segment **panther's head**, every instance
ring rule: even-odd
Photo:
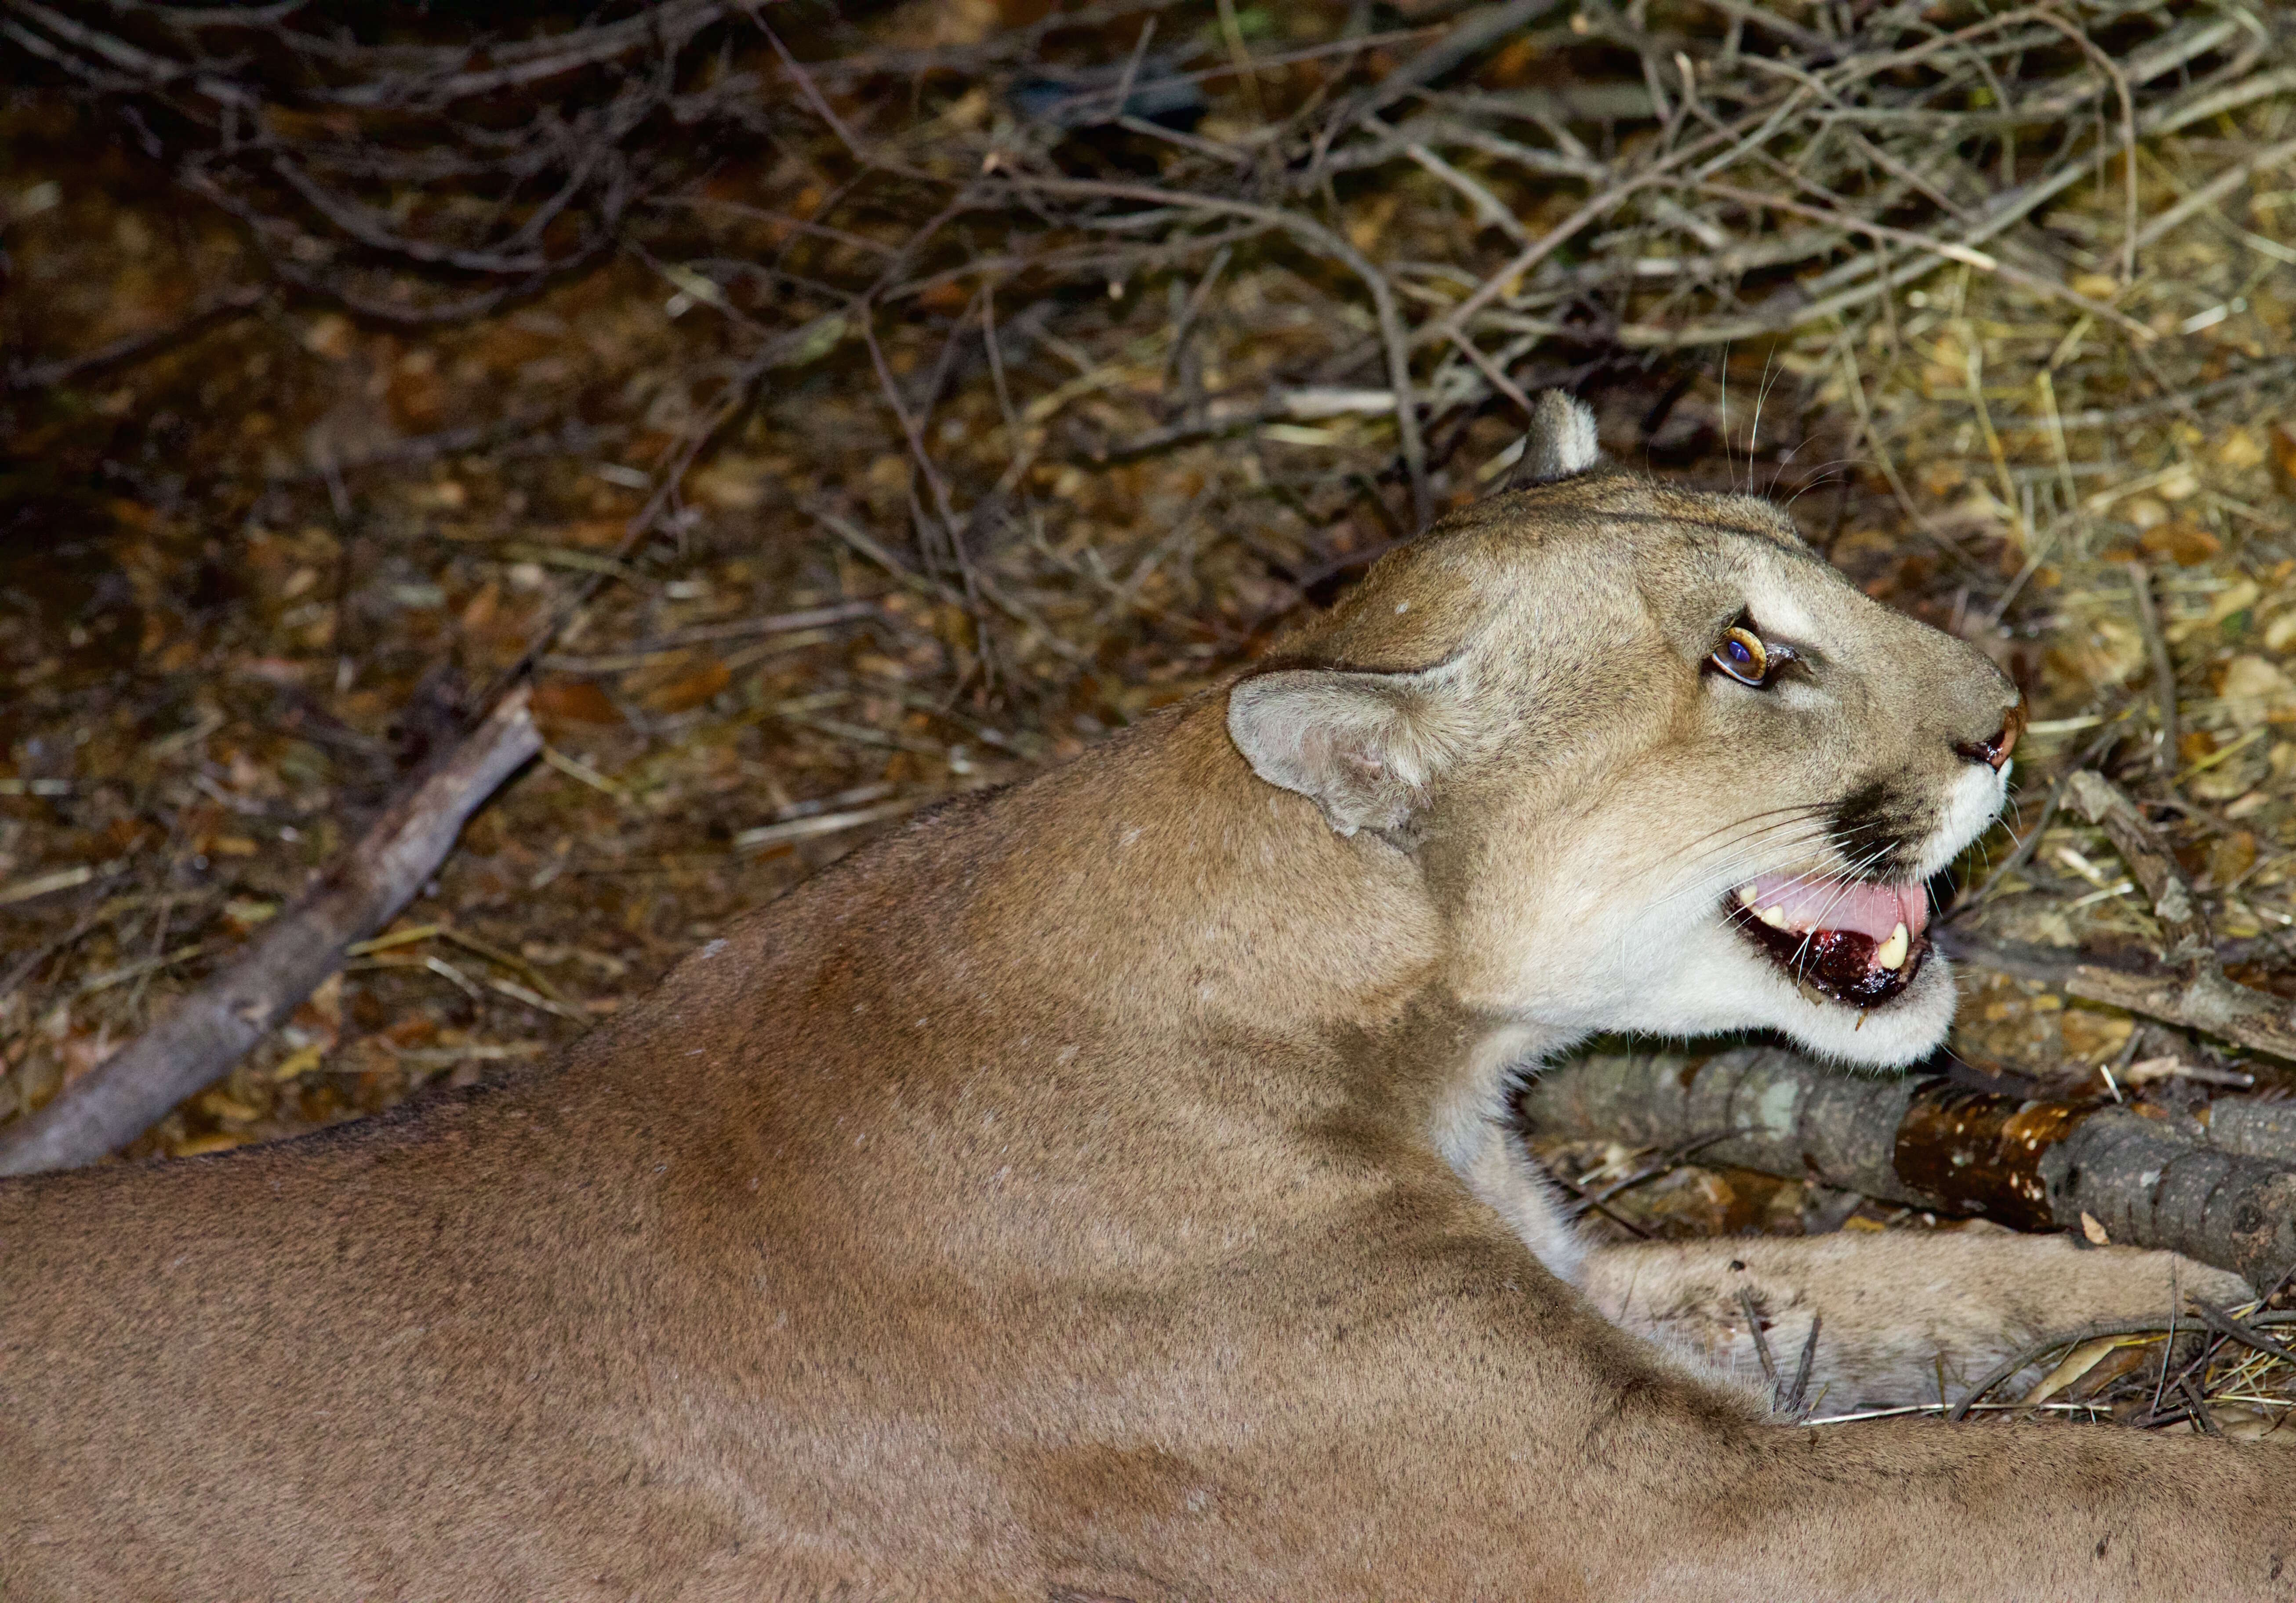
[[[1313,798],[1333,830],[1408,859],[1442,917],[1447,987],[1471,1010],[1527,1025],[1548,1040],[1614,1029],[1683,1035],[1766,1026],[1842,1059],[1889,1067],[1918,1059],[1942,1039],[1954,1009],[1950,972],[1931,946],[1924,883],[1985,830],[2003,803],[2021,704],[2006,675],[1972,648],[1864,596],[1803,543],[1780,510],[1754,497],[1685,492],[1596,466],[1592,419],[1575,401],[1543,397],[1517,486],[1443,520],[1426,538],[1384,559],[1339,607],[1230,692],[1228,730],[1261,779]]]

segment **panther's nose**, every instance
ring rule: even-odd
[[[1983,740],[1958,742],[1954,749],[1965,759],[1984,764],[1997,772],[2008,761],[2019,736],[2025,727],[2028,718],[2027,707],[2021,699],[2011,708],[2001,728],[1992,736]]]

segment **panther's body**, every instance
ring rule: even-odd
[[[1939,1340],[2010,1339],[2044,1307],[2110,1315],[2159,1303],[2169,1261],[2044,1241],[1900,1237],[1580,1254],[1504,1124],[1508,1076],[1592,1031],[1773,1026],[1835,1056],[1889,1066],[1926,1051],[1950,1017],[1951,986],[1906,887],[1952,857],[1998,806],[2015,695],[1988,662],[1856,593],[1762,504],[1586,472],[1583,415],[1549,402],[1527,457],[1555,481],[1490,499],[1394,556],[1274,661],[1014,790],[921,819],[713,943],[554,1070],[358,1132],[208,1160],[0,1186],[0,1597],[340,1598],[2285,1598],[2296,1595],[2296,1500],[2272,1451],[2070,1427],[1792,1427],[1605,1315],[1709,1345],[1739,1277],[1824,1310],[1820,1371],[1849,1390],[1888,1389]]]

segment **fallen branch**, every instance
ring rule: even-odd
[[[1895,1140],[1917,1081],[1828,1073],[1788,1052],[1746,1048],[1690,1065],[1662,1058],[1590,1057],[1546,1071],[1525,1092],[1521,1108],[1530,1127],[1538,1133],[1672,1149],[1705,1141],[1699,1161],[1821,1182],[1889,1201],[1929,1207],[1938,1203],[1899,1184],[1892,1162]]]
[[[1784,1051],[1748,1047],[1686,1064],[1673,1059],[1592,1058],[1546,1073],[1524,1092],[1522,1112],[1531,1128],[1543,1133],[1673,1149],[1705,1141],[1701,1160],[1858,1191],[1886,1201],[1956,1215],[1977,1215],[2022,1230],[2066,1229],[2128,1245],[2169,1248],[2268,1286],[2296,1262],[2296,1166],[2204,1142],[2201,1132],[2121,1108],[2035,1101],[1969,1091],[1939,1077],[1874,1078],[1838,1073]]]
[[[1944,932],[1935,943],[1948,958],[2020,979],[2055,986],[2082,999],[2098,1002],[2184,1027],[2211,1034],[2254,1050],[2284,1058],[2296,1057],[2296,1039],[2281,1013],[2281,999],[2231,981],[2219,973],[2193,977],[2187,973],[2149,966],[2140,969],[2081,961],[2078,953],[2015,942],[1982,940],[1956,932]]]
[[[401,795],[358,842],[337,858],[299,904],[268,924],[236,962],[179,1001],[173,1011],[37,1112],[0,1132],[0,1175],[46,1172],[91,1163],[131,1141],[184,1099],[216,1082],[342,964],[346,947],[387,923],[438,870],[470,814],[542,747],[522,689],[504,697],[483,723]]]
[[[22,390],[41,390],[89,380],[114,370],[138,363],[203,334],[217,324],[255,309],[272,293],[266,288],[244,287],[228,291],[168,328],[133,334],[83,356],[12,367],[0,379],[6,388]]]
[[[2296,1035],[2287,1028],[2278,1000],[2227,979],[2218,972],[2189,978],[2136,977],[2114,969],[2085,964],[2075,967],[2063,986],[2070,994],[2221,1037],[2252,1050],[2296,1062]]]
[[[2296,1168],[2192,1142],[2167,1125],[2122,1108],[2102,1109],[2080,1122],[2078,1136],[2040,1154],[2038,1166],[2058,1222],[2082,1228],[2093,1218],[2115,1242],[2173,1248],[2200,1261],[2235,1271],[2259,1288],[2269,1287],[2296,1262]]]
[[[2284,1000],[2229,980],[2224,974],[2205,911],[2173,858],[2127,793],[2095,772],[2084,770],[2069,775],[2064,797],[2069,806],[2104,831],[2150,901],[2168,944],[2162,961],[2181,972],[2139,976],[2088,964],[2076,965],[2063,984],[2070,994],[2212,1035],[2291,1061],[2296,1061],[2296,1028],[2292,1028]]]
[[[2296,1102],[2243,1098],[2225,1098],[2210,1104],[2200,1114],[2208,1127],[2210,1143],[2227,1150],[2296,1164]]]

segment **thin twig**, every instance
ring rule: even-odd
[[[2167,647],[2152,593],[2149,570],[2140,560],[2127,563],[2137,618],[2147,652],[2160,724],[2158,741],[2154,754],[2155,765],[2166,784],[2172,779],[2180,759],[2178,699],[2174,663]]]

